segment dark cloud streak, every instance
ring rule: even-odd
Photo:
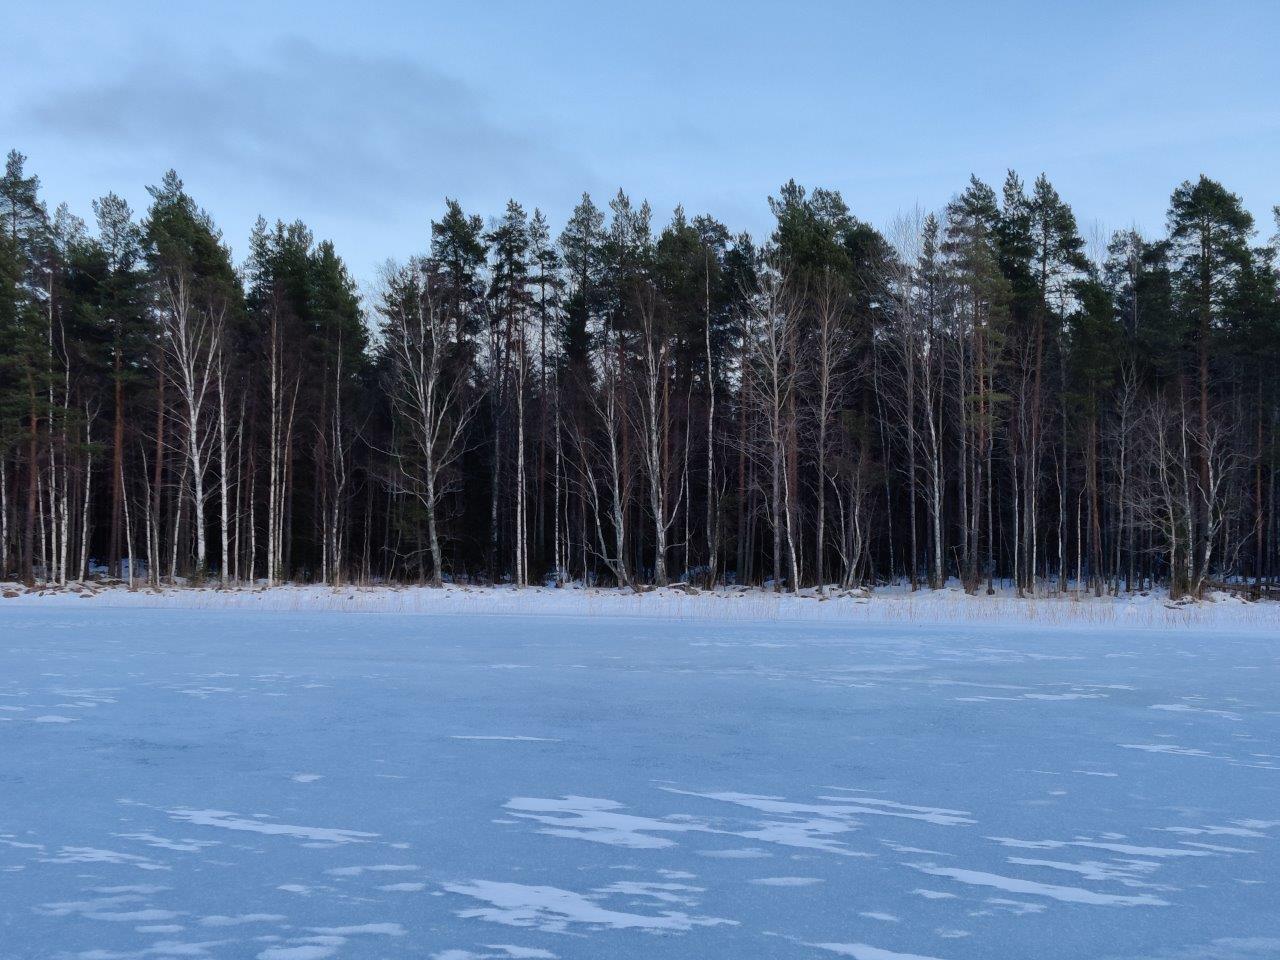
[[[296,38],[277,42],[256,58],[234,50],[188,59],[175,47],[135,59],[125,71],[102,82],[54,89],[17,112],[22,126],[85,153],[144,155],[180,170],[198,170],[228,190],[255,183],[271,192],[257,199],[266,208],[286,206],[348,219],[394,217],[405,202],[459,195],[492,205],[509,195],[562,200],[594,185],[594,179],[575,157],[554,143],[554,134],[540,118],[536,135],[496,122],[482,95],[460,80],[402,58],[332,52]],[[216,214],[218,197],[209,202]]]

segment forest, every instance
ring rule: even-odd
[[[664,223],[621,191],[603,207],[584,194],[561,231],[514,200],[489,219],[450,200],[423,230],[421,254],[392,263],[363,297],[338,251],[299,222],[259,220],[238,263],[215,222],[170,170],[137,212],[113,192],[93,203],[91,222],[47,201],[21,153],[12,151],[0,187],[0,579],[61,586],[93,574],[134,584],[287,582],[668,585],[846,589],[901,581],[923,589],[957,579],[970,592],[1123,594],[1158,587],[1192,598],[1221,586],[1266,596],[1280,584],[1280,276],[1271,224],[1256,225],[1238,195],[1203,174],[1171,191],[1164,234],[1084,237],[1071,208],[1044,175],[1029,184],[1011,171],[998,189],[973,177],[942,211],[911,211],[879,229],[858,218],[838,192],[786,182],[768,202],[776,225],[762,238],[677,208]]]

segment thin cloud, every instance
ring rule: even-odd
[[[468,83],[403,58],[336,53],[296,38],[277,42],[257,58],[232,51],[196,58],[156,51],[102,82],[53,89],[18,113],[27,128],[86,152],[113,155],[144,153],[154,161],[238,183],[255,182],[271,189],[270,205],[312,205],[322,200],[330,212],[359,217],[388,216],[409,196],[463,195],[487,200],[496,195],[573,195],[596,181],[577,160],[549,139],[546,118],[538,118],[537,137],[493,120],[486,100]]]

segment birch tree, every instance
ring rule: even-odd
[[[406,447],[391,450],[397,464],[396,481],[398,491],[412,495],[424,508],[432,567],[431,584],[441,586],[445,565],[440,526],[442,503],[458,482],[452,470],[463,452],[466,428],[477,407],[465,366],[459,362],[455,326],[436,297],[435,285],[438,281],[432,264],[416,260],[404,268],[388,270],[380,311],[383,317],[383,348],[391,369],[390,398],[407,436]]]

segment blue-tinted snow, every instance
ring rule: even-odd
[[[895,626],[273,613],[14,606],[0,610],[0,956],[110,960],[137,957],[258,958],[262,960],[548,958],[943,958],[1256,958],[1280,956],[1280,638],[1258,631]]]

